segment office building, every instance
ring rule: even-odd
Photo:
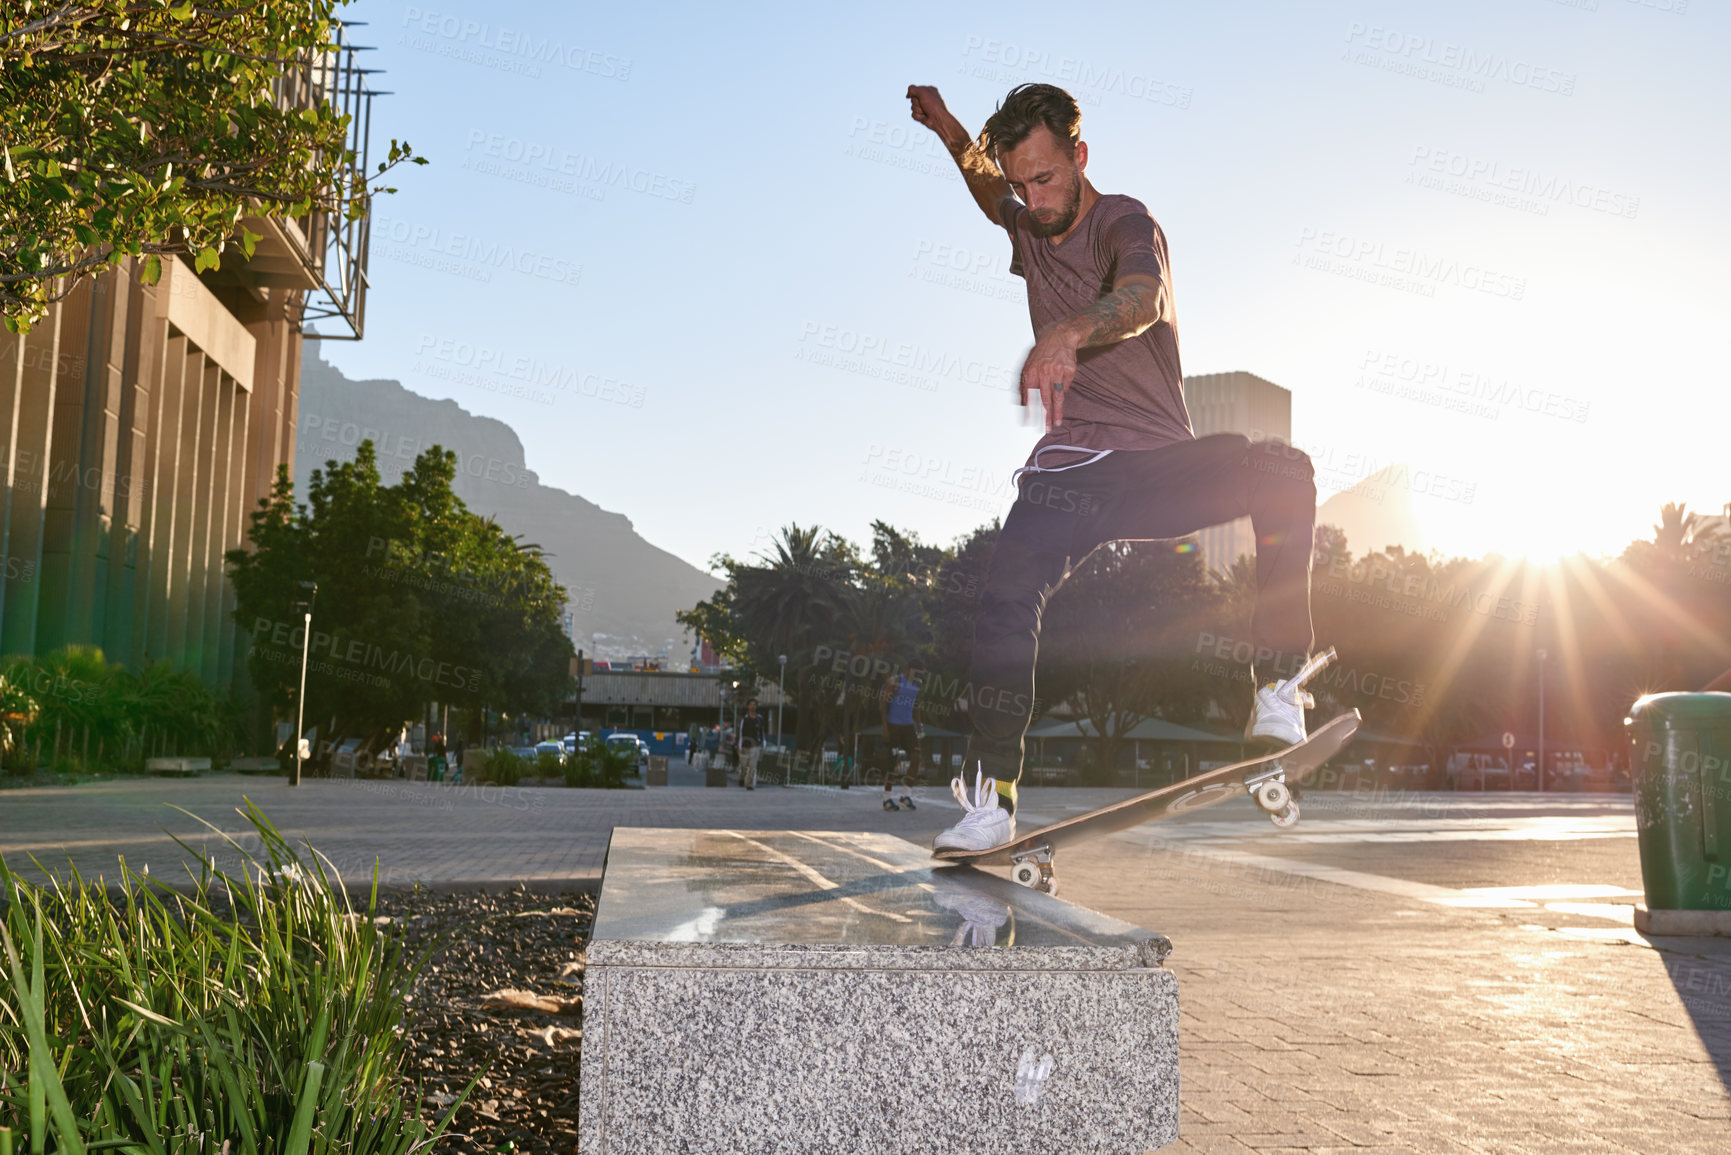
[[[1199,437],[1220,433],[1240,433],[1254,440],[1291,440],[1291,392],[1247,371],[1232,372],[1187,376],[1184,380],[1184,396],[1194,432]],[[1255,542],[1249,519],[1243,518],[1202,531],[1198,536],[1200,549],[1210,570],[1225,571],[1240,555],[1254,558]]]

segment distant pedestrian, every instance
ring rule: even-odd
[[[741,781],[747,790],[754,790],[757,767],[766,732],[766,720],[757,713],[757,699],[749,699],[746,704],[746,713],[739,721],[739,760]]]
[[[922,757],[920,732],[914,716],[914,708],[924,676],[922,664],[914,660],[904,672],[893,674],[879,695],[882,717],[880,756],[884,771],[883,810],[916,809],[910,791],[917,784]],[[896,774],[896,749],[904,750],[908,757],[899,806],[892,796],[892,788]]]

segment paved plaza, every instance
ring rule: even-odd
[[[1058,863],[1061,897],[1170,936],[1181,995],[1182,1139],[1167,1152],[1716,1152],[1731,1148],[1731,940],[1644,938],[1631,925],[1641,886],[1630,802],[1617,796],[1452,795],[1364,796],[1310,794],[1299,827],[1278,832],[1243,800],[1071,849]],[[250,796],[291,839],[309,838],[354,884],[378,871],[392,885],[595,884],[614,825],[886,831],[922,843],[954,818],[948,794],[927,788],[916,813],[884,813],[876,789],[703,789],[676,763],[670,788],[614,792],[310,780],[294,789],[275,779],[228,776],[0,792],[0,855],[25,874],[32,854],[49,868],[112,875],[117,854],[163,878],[179,869],[175,833],[198,845],[203,828],[177,806],[234,833],[247,830],[234,808]],[[1031,789],[1024,792],[1022,825],[1065,816],[1124,795],[1120,790]]]

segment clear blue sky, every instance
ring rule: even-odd
[[[700,565],[716,552],[750,553],[762,527],[815,522],[862,541],[876,517],[946,542],[1008,507],[1004,482],[1037,436],[1009,392],[1031,334],[1004,237],[979,214],[928,133],[908,119],[907,84],[933,83],[972,129],[1016,82],[1050,79],[1080,97],[1095,186],[1146,202],[1170,239],[1185,372],[1250,370],[1294,391],[1294,436],[1324,467],[1324,495],[1385,464],[1409,464],[1425,533],[1449,553],[1616,551],[1676,499],[1711,513],[1731,498],[1724,453],[1731,226],[1725,221],[1731,17],[1706,0],[1501,0],[1478,2],[995,4],[402,4],[364,1],[347,10],[388,95],[374,105],[374,145],[404,136],[433,164],[406,172],[377,204],[366,341],[323,348],[349,376],[385,376],[511,424],[541,478],[627,515],[647,538]]]

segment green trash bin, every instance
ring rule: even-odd
[[[1647,909],[1731,911],[1731,693],[1671,693],[1647,695],[1636,702],[1625,722],[1630,740],[1632,789]]]

